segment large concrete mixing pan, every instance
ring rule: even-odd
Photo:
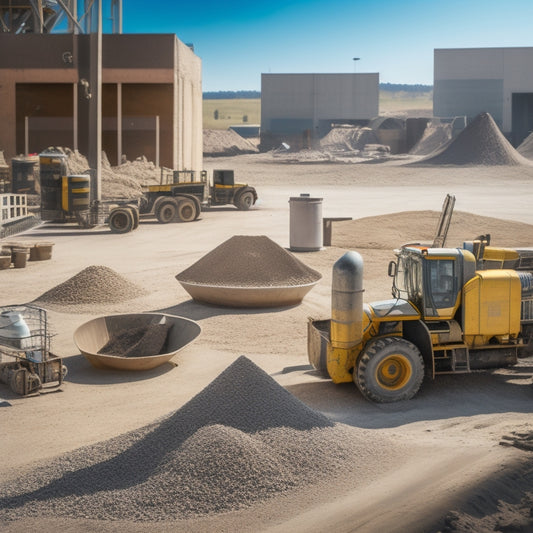
[[[80,351],[95,368],[110,368],[122,370],[145,370],[154,368],[168,361],[179,351],[196,339],[202,330],[196,322],[186,318],[158,313],[145,313],[141,314],[127,314],[106,316],[94,319],[80,326],[74,333],[74,341]],[[108,342],[112,336],[124,331],[148,326],[163,323],[170,326],[163,348],[159,354],[133,357],[123,357],[98,353]]]
[[[238,287],[220,286],[192,283],[178,280],[183,287],[190,295],[194,300],[205,303],[223,306],[236,307],[255,308],[289,306],[299,304],[307,293],[318,283],[319,279],[310,283],[300,285],[271,287]]]

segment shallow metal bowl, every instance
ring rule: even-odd
[[[78,327],[74,333],[74,341],[79,350],[95,368],[110,368],[122,370],[145,370],[157,367],[170,360],[176,353],[195,340],[201,331],[201,327],[195,321],[182,317],[158,313],[110,315],[94,319]],[[154,324],[162,323],[161,320],[170,325],[163,353],[136,357],[124,357],[98,353],[107,343],[113,335],[125,330],[148,326]]]

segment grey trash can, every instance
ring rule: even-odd
[[[311,197],[307,194],[302,194],[298,197],[292,197],[289,199],[290,209],[290,250],[298,252],[317,251],[321,249],[323,245],[322,210],[322,198],[317,198]]]

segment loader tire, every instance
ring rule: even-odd
[[[236,200],[235,204],[238,209],[246,211],[250,209],[254,204],[254,197],[253,192],[249,190],[245,190],[240,194]]]
[[[354,381],[363,396],[369,400],[379,403],[387,403],[411,399],[418,392],[424,377],[424,362],[419,350],[414,344],[400,337],[385,337],[369,342],[359,357],[353,376]]]
[[[161,202],[157,208],[155,215],[159,223],[166,224],[176,220],[178,209],[178,205],[173,199]]]
[[[110,228],[111,232],[117,234],[121,234],[130,232],[134,229],[135,221],[134,216],[130,208],[123,207],[125,208],[117,208],[112,210],[110,214],[108,223]]]
[[[177,219],[182,222],[191,222],[197,219],[199,215],[199,210],[195,201],[191,198],[182,198],[178,201],[177,210]]]

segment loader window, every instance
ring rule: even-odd
[[[426,281],[429,290],[426,293],[426,307],[438,309],[449,308],[455,305],[457,294],[457,283],[455,269],[455,261],[451,259],[441,259],[437,260],[426,260],[427,270],[427,276]]]
[[[393,297],[405,299],[413,303],[418,309],[422,309],[422,296],[423,292],[422,275],[422,265],[420,257],[412,255],[400,255],[398,258],[398,263],[396,275],[393,288]]]

